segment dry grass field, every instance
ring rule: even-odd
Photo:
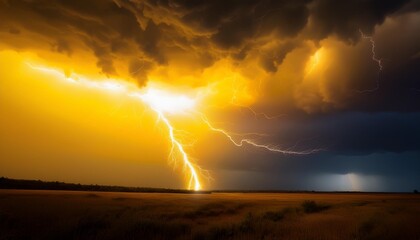
[[[0,239],[201,239],[347,239],[420,239],[420,195],[412,194],[306,193],[228,193],[194,194],[138,193],[87,192],[67,191],[19,190],[0,190]]]

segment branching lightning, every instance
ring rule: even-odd
[[[230,133],[223,129],[214,127],[207,118],[203,115],[202,116],[202,120],[206,123],[210,130],[220,133],[227,137],[235,146],[240,147],[244,146],[244,144],[247,144],[257,148],[259,148],[267,150],[271,152],[283,153],[284,154],[305,155],[318,152],[320,151],[320,149],[316,149],[305,151],[298,151],[283,149],[276,146],[262,144],[255,142],[255,140],[247,138],[240,138],[239,140],[235,140],[233,136],[231,135],[242,135],[240,134],[234,134]]]
[[[193,184],[195,190],[197,191],[201,189],[201,185],[194,165],[190,161],[188,156],[184,149],[184,148],[180,141],[175,137],[174,133],[174,129],[169,121],[162,112],[155,109],[153,109],[158,115],[159,117],[167,127],[172,146],[170,154],[172,157],[174,149],[176,148],[181,155],[185,165],[187,166],[190,171],[191,174],[188,188],[191,189]]]
[[[177,135],[176,132],[181,130],[176,130],[168,117],[168,114],[187,113],[185,112],[199,114],[202,120],[207,126],[209,130],[222,134],[230,140],[235,146],[240,147],[247,145],[272,152],[279,153],[301,155],[314,153],[319,151],[319,149],[304,151],[296,151],[292,149],[284,149],[271,145],[261,144],[248,137],[252,135],[261,137],[267,135],[259,133],[245,133],[241,134],[235,133],[231,133],[223,129],[214,127],[203,113],[193,110],[196,104],[196,99],[191,98],[183,95],[175,95],[158,89],[148,88],[144,91],[139,90],[136,86],[121,81],[113,80],[106,80],[102,81],[94,80],[75,74],[71,74],[70,76],[66,76],[56,69],[42,66],[37,66],[27,63],[30,68],[55,76],[56,78],[63,79],[69,82],[92,88],[121,93],[128,96],[139,100],[155,112],[159,122],[160,120],[167,130],[168,135],[171,145],[169,156],[175,163],[177,158],[176,152],[178,153],[184,165],[188,171],[188,188],[193,189],[197,191],[203,189],[200,180],[199,173],[202,173],[202,169],[192,162],[184,148],[185,145]],[[264,113],[256,113],[253,109],[246,107],[253,113],[255,117],[262,116],[266,119],[272,119],[279,116],[271,117]]]

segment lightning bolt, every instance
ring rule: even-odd
[[[374,40],[372,36],[369,36],[365,35],[361,29],[359,29],[360,34],[363,39],[366,39],[370,41],[371,45],[372,60],[377,63],[378,67],[378,75],[381,73],[384,67],[383,66],[383,60],[382,58],[378,58],[375,51],[376,45]],[[377,79],[375,88],[366,90],[358,91],[360,93],[373,92],[379,89],[379,79]]]
[[[189,170],[189,178],[188,189],[193,189],[197,191],[202,189],[198,172],[202,173],[203,170],[192,162],[184,148],[185,144],[175,135],[176,130],[165,113],[185,112],[190,110],[194,106],[195,100],[182,96],[169,96],[159,90],[153,89],[149,89],[145,92],[139,91],[137,87],[131,86],[127,83],[122,84],[122,81],[97,81],[75,74],[71,74],[70,76],[66,76],[56,69],[42,66],[36,66],[29,63],[25,63],[32,69],[40,71],[54,76],[59,79],[63,79],[69,82],[88,87],[122,93],[130,97],[137,99],[146,104],[149,108],[155,112],[157,117],[163,124],[166,127],[171,145],[169,156],[175,163],[176,157],[176,152],[180,155],[184,165]],[[267,135],[259,133],[245,133],[241,134],[235,133],[231,133],[223,129],[214,127],[203,113],[199,112],[192,112],[200,115],[202,120],[208,127],[211,131],[219,133],[228,138],[235,146],[240,147],[247,145],[251,146],[272,152],[287,154],[302,155],[314,153],[322,149],[316,149],[304,151],[295,151],[291,149],[283,149],[275,146],[258,143],[253,139],[245,137],[252,135],[261,137]],[[267,119],[272,119],[277,117],[271,117],[263,113],[257,113],[251,108],[247,107],[256,117],[260,115]],[[235,141],[235,136],[241,138]]]
[[[170,155],[174,154],[173,153],[175,147],[181,155],[184,163],[188,168],[190,171],[191,175],[188,188],[192,190],[192,186],[194,183],[194,190],[198,191],[199,190],[201,189],[201,185],[194,165],[190,161],[188,156],[184,149],[184,148],[180,141],[176,138],[174,133],[174,129],[169,121],[162,112],[155,109],[153,109],[158,115],[159,117],[167,127],[172,146]]]
[[[362,30],[359,29],[360,35],[361,33],[362,38],[367,39],[371,42],[371,46],[372,58],[373,61],[377,62],[378,66],[378,72],[381,72],[383,70],[382,59],[381,59],[376,56],[375,47],[376,49],[375,41],[374,41],[372,36],[368,36],[363,33]]]
[[[131,91],[127,86],[115,81],[94,81],[78,75],[73,74],[73,76],[68,77],[64,76],[61,72],[55,69],[41,66],[37,66],[27,63],[30,68],[52,75],[58,78],[64,79],[72,83],[76,83],[88,87],[113,91],[122,92],[129,96],[140,100],[148,105],[157,115],[159,120],[163,122],[168,131],[169,138],[172,145],[169,156],[174,156],[174,150],[178,151],[182,159],[184,164],[188,169],[190,173],[190,178],[188,186],[188,189],[201,190],[201,185],[196,168],[189,158],[180,140],[178,140],[174,132],[175,130],[168,118],[164,113],[165,110],[171,110],[165,108],[165,106],[156,102],[159,98],[155,91],[143,93],[136,91]],[[180,100],[179,102],[188,109],[188,99],[180,97],[176,99],[168,99],[168,101],[173,100]]]
[[[315,149],[304,151],[297,151],[279,148],[280,147],[257,143],[255,140],[247,138],[242,138],[236,141],[232,135],[238,135],[240,136],[244,134],[234,134],[230,133],[223,129],[214,127],[207,118],[203,115],[201,115],[203,122],[208,126],[211,131],[217,132],[223,135],[229,139],[234,145],[238,147],[243,147],[245,143],[246,144],[258,148],[270,151],[271,152],[281,153],[286,154],[301,155],[305,155],[315,153],[321,151],[321,149]]]

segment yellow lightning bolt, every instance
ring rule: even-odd
[[[182,144],[176,139],[174,134],[174,130],[168,119],[164,116],[162,112],[155,110],[156,112],[162,120],[168,129],[169,135],[170,138],[173,146],[172,150],[175,146],[181,154],[184,162],[186,166],[187,166],[191,173],[191,177],[190,179],[188,188],[192,190],[192,183],[194,183],[194,190],[196,190],[197,191],[201,189],[201,185],[196,171],[194,166],[189,159],[187,154],[184,149]]]
[[[184,96],[179,96],[175,98],[164,94],[160,91],[154,90],[150,90],[145,94],[137,94],[139,93],[130,94],[131,96],[140,98],[144,102],[148,103],[165,125],[168,130],[168,134],[172,145],[171,150],[169,155],[173,156],[174,149],[177,149],[181,155],[184,163],[190,171],[191,176],[188,188],[193,189],[197,191],[201,189],[201,186],[197,172],[193,164],[186,153],[182,144],[176,137],[174,133],[174,129],[167,117],[165,116],[164,112],[173,112],[175,108],[177,111],[189,109],[194,105],[194,101]]]
[[[201,190],[202,186],[197,172],[202,170],[192,162],[184,148],[184,146],[180,139],[177,138],[174,128],[166,114],[171,114],[188,112],[200,114],[201,118],[210,130],[225,135],[236,147],[241,147],[246,144],[258,148],[277,153],[302,155],[314,153],[320,151],[320,149],[316,149],[304,151],[297,151],[289,149],[283,149],[276,146],[268,145],[259,143],[252,139],[245,137],[251,135],[263,137],[267,135],[259,133],[247,133],[241,134],[235,133],[231,133],[223,129],[214,127],[203,113],[192,111],[196,103],[196,100],[183,95],[174,95],[158,89],[148,88],[145,92],[141,91],[135,86],[121,81],[113,80],[98,81],[89,79],[80,75],[74,74],[67,77],[59,71],[52,68],[41,66],[37,66],[27,63],[30,68],[53,75],[57,78],[66,80],[72,83],[79,84],[83,86],[123,93],[140,101],[148,105],[156,114],[159,120],[161,120],[166,127],[171,144],[171,149],[169,155],[175,160],[174,152],[177,151],[180,155],[183,162],[189,171],[189,180],[188,189]],[[257,113],[252,108],[246,107],[253,113],[255,117],[262,116],[266,119],[272,119],[279,116],[272,117],[263,113]],[[234,136],[241,137],[239,140],[235,140]]]
[[[172,95],[160,90],[153,89],[149,89],[144,93],[132,89],[136,88],[127,84],[122,84],[121,82],[108,80],[104,81],[94,81],[78,75],[73,74],[72,76],[66,77],[59,71],[55,69],[42,66],[37,66],[27,63],[27,65],[33,69],[53,75],[58,78],[64,79],[70,82],[80,84],[84,86],[112,91],[116,91],[124,93],[131,97],[138,99],[147,104],[157,115],[167,128],[169,137],[172,145],[170,153],[170,156],[173,156],[175,148],[179,152],[182,157],[183,162],[188,169],[190,173],[189,189],[193,189],[197,191],[201,189],[200,181],[195,166],[190,160],[181,142],[176,137],[174,133],[174,128],[165,114],[166,113],[174,113],[183,112],[194,107],[194,100],[185,96]]]

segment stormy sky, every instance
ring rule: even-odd
[[[274,1],[254,0],[236,1],[118,0],[110,1],[96,0],[82,1],[60,0],[0,0],[0,68],[1,131],[0,176],[135,186],[181,187],[180,177],[150,160],[142,163],[142,158],[164,159],[156,161],[163,165],[166,152],[159,147],[166,139],[154,137],[152,148],[141,126],[130,133],[132,126],[122,117],[116,120],[98,124],[107,114],[96,114],[87,125],[79,119],[88,109],[77,108],[84,103],[76,97],[61,101],[65,105],[57,106],[61,98],[60,92],[44,100],[45,90],[37,91],[40,86],[17,80],[24,76],[8,59],[17,54],[61,70],[65,74],[72,72],[122,79],[143,88],[158,82],[167,86],[200,91],[214,87],[203,109],[218,126],[233,132],[256,132],[266,134],[256,139],[261,143],[300,151],[320,149],[317,153],[305,155],[281,154],[248,147],[237,148],[221,135],[213,132],[203,133],[195,139],[192,153],[201,167],[209,171],[212,178],[207,184],[208,188],[219,189],[353,190],[358,191],[411,191],[420,187],[420,0],[394,1],[367,0],[345,1],[321,0]],[[107,102],[115,101],[86,91],[81,95]],[[112,152],[102,150],[110,146],[121,149]],[[36,100],[25,98],[24,92],[30,93]],[[63,175],[67,168],[76,173]],[[124,115],[126,110],[116,110],[117,114]]]

